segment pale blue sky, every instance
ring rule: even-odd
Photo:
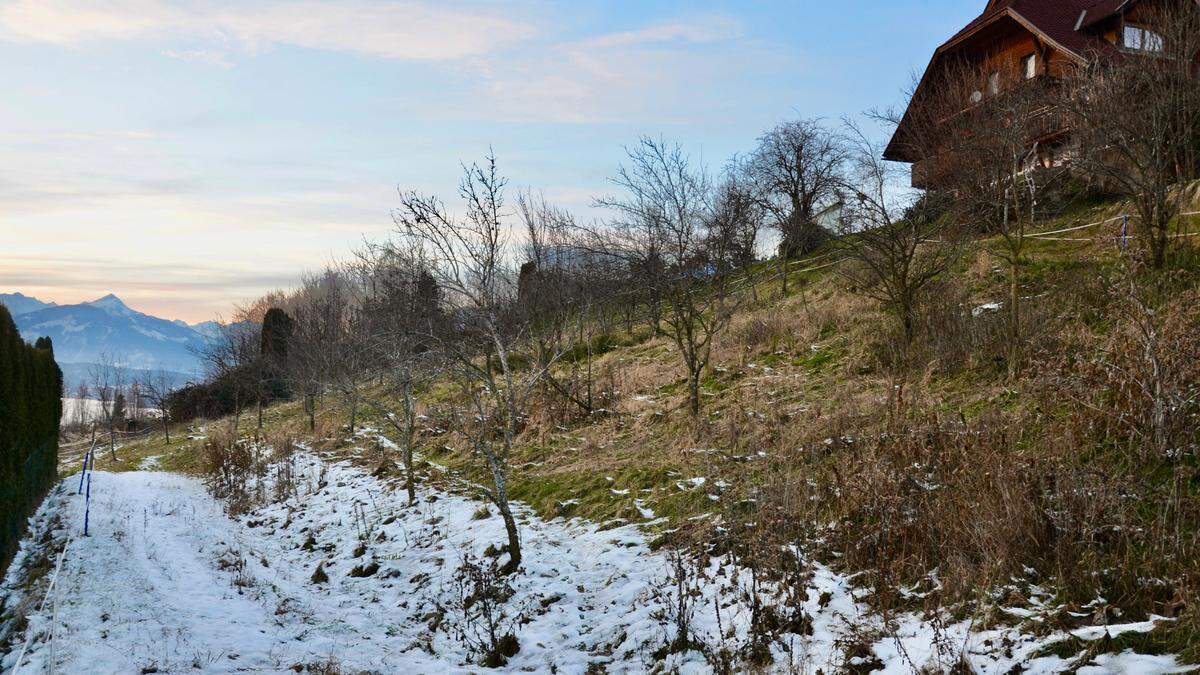
[[[341,255],[366,238],[386,235],[397,186],[451,195],[462,160],[471,161],[493,146],[514,187],[531,186],[587,217],[590,198],[604,192],[625,146],[644,133],[677,140],[714,168],[752,147],[758,133],[793,116],[839,117],[895,104],[913,71],[923,68],[936,45],[981,11],[984,0],[682,2],[349,0],[341,2],[138,0],[0,0],[0,291],[17,290],[49,300],[73,302],[115,292],[139,310],[192,321],[206,319]]]

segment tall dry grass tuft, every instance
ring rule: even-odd
[[[257,463],[256,453],[250,443],[240,438],[235,430],[222,426],[218,426],[211,429],[201,449],[201,466],[209,489],[213,496],[226,501],[228,510],[232,513],[241,513],[248,507],[251,499],[250,481],[254,477]]]

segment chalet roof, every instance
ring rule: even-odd
[[[1110,17],[1122,10],[1129,0],[992,0],[982,14],[957,33],[938,49],[938,54],[948,51],[981,28],[1007,16],[1023,24],[1030,30],[1039,34],[1070,55],[1080,59],[1084,58],[1088,50],[1103,45],[1102,41],[1081,29]]]

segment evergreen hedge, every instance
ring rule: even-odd
[[[59,427],[62,414],[62,375],[54,359],[50,338],[40,338],[33,347],[22,340],[7,309],[0,305],[0,577],[4,573],[15,553],[29,516],[35,511],[56,479]]]

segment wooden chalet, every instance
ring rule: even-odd
[[[981,14],[936,50],[913,96],[917,102],[937,78],[930,76],[951,62],[970,64],[981,73],[979,89],[968,94],[964,107],[981,104],[989,97],[1000,93],[1003,74],[1015,73],[1018,79],[1061,78],[1069,69],[1084,65],[1097,55],[1115,51],[1151,52],[1162,51],[1163,39],[1151,27],[1138,22],[1140,0],[990,0]],[[912,110],[906,113],[884,153],[884,159],[912,164],[912,182],[915,187],[931,187],[936,180],[927,157],[905,140]],[[1030,139],[1038,147],[1037,162],[1048,167],[1066,160],[1069,131],[1060,124],[1049,123],[1039,138]]]

